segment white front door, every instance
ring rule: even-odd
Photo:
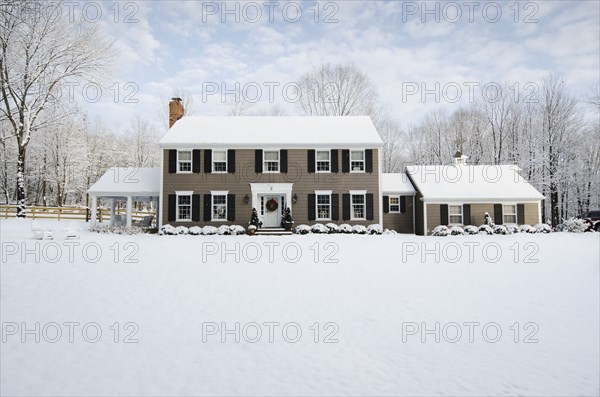
[[[265,195],[263,199],[263,207],[262,211],[263,215],[263,227],[280,227],[281,221],[281,201],[280,196],[272,195]]]

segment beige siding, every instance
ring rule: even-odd
[[[413,201],[413,196],[406,196],[406,213],[383,213],[383,227],[385,228],[394,230],[400,233],[414,233],[413,226],[413,212],[414,208]]]
[[[293,183],[292,195],[297,194],[299,202],[291,205],[295,224],[311,224],[317,221],[308,221],[308,194],[313,194],[315,190],[331,190],[339,195],[340,220],[334,223],[346,223],[367,225],[379,222],[379,209],[380,197],[378,167],[378,150],[373,148],[373,173],[341,173],[342,158],[340,147],[339,160],[339,173],[307,173],[307,149],[294,149],[288,150],[288,174],[255,173],[255,149],[236,149],[236,174],[204,174],[204,151],[202,151],[201,164],[202,172],[198,174],[169,174],[168,169],[168,150],[163,150],[164,165],[163,172],[163,224],[194,226],[204,226],[206,221],[181,223],[168,221],[168,196],[178,191],[191,191],[199,195],[209,194],[211,190],[225,190],[236,196],[236,220],[228,223],[246,225],[250,219],[253,204],[244,204],[244,195],[251,196],[250,183]],[[369,221],[342,221],[343,210],[342,205],[342,195],[350,190],[366,190],[374,195],[374,219]],[[211,222],[212,225],[218,225],[218,222]]]
[[[427,204],[427,219],[426,228],[427,234],[430,234],[433,229],[441,224],[440,213],[440,204]]]
[[[489,213],[493,220],[494,217],[494,203],[479,203],[477,204],[470,204],[471,212],[471,220],[470,224],[475,226],[479,226],[484,224],[484,215],[486,212]]]
[[[524,204],[525,216],[525,223],[530,225],[534,225],[541,222],[539,215],[538,203],[526,203]]]

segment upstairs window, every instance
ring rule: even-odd
[[[353,172],[364,172],[365,170],[365,154],[364,150],[352,150],[350,153],[350,171]]]
[[[330,161],[331,152],[329,151],[316,151],[316,171],[319,172],[330,172],[330,167],[331,159]]]
[[[178,151],[178,168],[177,168],[179,173],[191,173],[192,171],[192,152],[190,151]]]
[[[227,172],[227,152],[225,151],[213,151],[212,154],[212,171],[215,173],[223,173]]]
[[[263,172],[272,172],[274,173],[279,172],[279,164],[280,160],[279,155],[279,151],[268,151],[264,150],[263,153]]]

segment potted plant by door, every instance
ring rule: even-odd
[[[257,229],[261,227],[262,227],[262,222],[259,220],[258,215],[256,208],[253,208],[252,211],[251,219],[249,223],[248,232],[249,235],[254,235]]]
[[[294,222],[291,216],[291,211],[289,207],[288,206],[285,210],[283,218],[281,222],[281,227],[286,230],[291,230],[293,226]]]

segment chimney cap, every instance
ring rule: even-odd
[[[173,101],[180,102],[182,101],[182,99],[178,97],[174,97],[170,99]]]

